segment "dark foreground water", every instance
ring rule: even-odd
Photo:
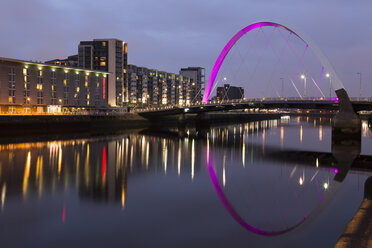
[[[357,210],[363,198],[365,180],[372,175],[368,170],[353,168],[345,173],[338,168],[340,163],[332,154],[330,119],[283,118],[285,119],[217,127],[206,130],[188,129],[178,133],[174,130],[161,132],[141,131],[121,135],[60,141],[8,144],[0,145],[0,237],[1,247],[239,247],[332,247],[336,242]],[[364,122],[361,155],[372,155],[372,140],[368,125]],[[358,152],[358,147],[350,146],[340,152],[333,148],[333,153],[343,156],[341,162],[353,161]]]

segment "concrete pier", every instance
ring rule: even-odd
[[[348,95],[345,89],[340,89],[336,91],[336,93],[339,99],[339,113],[335,115],[332,121],[332,135],[342,140],[349,139],[361,139],[361,121],[355,112],[351,103]]]

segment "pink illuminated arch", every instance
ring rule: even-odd
[[[337,192],[341,185],[342,184],[334,180],[333,186],[329,189],[328,193],[328,197],[325,199],[320,199],[319,205],[308,214],[296,223],[281,230],[273,231],[264,230],[256,227],[245,220],[243,218],[235,209],[224,192],[223,188],[219,182],[215,166],[213,159],[213,154],[205,146],[204,152],[206,167],[208,172],[214,188],[220,200],[224,206],[227,211],[236,222],[249,231],[256,234],[264,236],[276,236],[284,234],[289,232],[297,228],[302,225],[306,222],[310,223],[332,202]],[[334,173],[338,174],[338,171],[334,170]]]
[[[227,55],[231,49],[242,36],[255,29],[268,26],[280,28],[285,30],[295,35],[296,36],[312,49],[314,53],[324,68],[326,72],[330,74],[332,78],[331,82],[334,89],[335,90],[343,89],[344,87],[341,81],[330,63],[324,54],[312,40],[304,33],[296,29],[297,32],[293,32],[294,28],[289,28],[287,24],[286,26],[273,22],[257,22],[246,27],[241,30],[231,38],[229,42],[225,46],[216,61],[210,74],[204,93],[203,99],[203,103],[207,103],[209,99],[215,80],[222,65]]]

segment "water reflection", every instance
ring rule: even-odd
[[[338,139],[338,137],[332,137],[332,153],[291,150],[283,150],[284,130],[283,125],[280,129],[280,150],[274,146],[266,146],[266,155],[264,138],[262,140],[262,147],[251,143],[250,147],[253,163],[253,151],[262,150],[255,153],[260,160],[285,161],[295,165],[291,168],[280,169],[280,179],[290,186],[283,189],[283,183],[269,182],[279,188],[281,198],[274,197],[267,199],[265,194],[255,194],[264,190],[257,185],[267,186],[266,181],[253,184],[248,181],[256,177],[260,178],[256,170],[248,173],[233,164],[229,166],[231,187],[226,188],[226,153],[221,157],[218,153],[218,147],[214,147],[215,152],[211,152],[209,146],[205,149],[206,163],[210,177],[218,196],[228,212],[237,222],[248,230],[258,234],[267,236],[280,235],[290,231],[300,226],[306,221],[316,217],[332,200],[351,167],[360,168],[359,160],[356,160],[361,151],[360,139]],[[319,118],[318,141],[323,142],[323,128],[322,119]],[[252,215],[259,215],[262,211],[263,217],[250,222]],[[300,125],[300,145],[303,140],[303,125]],[[245,153],[246,141],[242,138],[243,146],[241,151]],[[249,203],[244,202],[241,196],[248,198]],[[265,137],[265,129],[262,129],[262,138]],[[233,142],[228,146],[235,146],[235,137]],[[257,204],[260,200],[266,204]],[[222,163],[214,163],[222,159]],[[372,158],[367,157],[371,164]],[[233,148],[235,153],[238,148]],[[310,118],[306,118],[307,124]],[[238,181],[239,185],[233,184]],[[325,120],[327,126],[329,121]],[[295,208],[299,210],[296,214]],[[265,176],[261,176],[264,181]],[[254,206],[249,206],[254,202]],[[243,159],[243,168],[245,164]],[[315,161],[314,165],[311,161]]]
[[[188,174],[190,179],[194,179],[195,175],[200,169],[200,163],[195,162],[200,159],[200,155],[196,152],[199,148],[195,140],[186,138],[182,139],[167,138],[137,134],[131,134],[116,139],[116,137],[107,137],[100,139],[92,139],[76,140],[0,145],[0,158],[2,162],[0,168],[1,208],[5,208],[5,201],[6,197],[16,196],[21,194],[24,200],[35,195],[41,197],[47,192],[55,192],[60,189],[66,190],[70,187],[77,188],[82,199],[91,199],[108,202],[120,202],[123,208],[127,197],[127,178],[129,174],[133,176],[144,173],[159,173],[166,174],[170,171],[176,171],[179,176]]]
[[[222,202],[236,221],[253,232],[265,235],[278,235],[303,226],[319,215],[330,203],[349,174],[364,168],[372,162],[371,156],[360,155],[360,143],[350,142],[332,143],[329,118],[296,118],[284,117],[278,120],[262,121],[226,126],[221,126],[164,130],[145,130],[135,133],[112,136],[72,140],[0,145],[0,176],[1,210],[4,216],[11,201],[31,202],[34,198],[40,199],[52,194],[56,194],[76,192],[80,200],[92,204],[105,203],[105,206],[114,206],[127,212],[136,210],[127,208],[133,201],[133,206],[140,205],[133,196],[136,187],[135,181],[140,179],[145,181],[155,177],[165,181],[175,178],[183,180],[182,188],[198,184],[201,192],[210,185],[206,172],[211,174],[212,181]],[[60,205],[59,214],[62,210],[62,223],[66,223],[66,214],[71,209],[68,200]],[[372,136],[368,124],[363,124],[363,137]],[[171,208],[174,199],[163,199],[165,208]],[[197,200],[192,196],[185,195],[185,202]],[[209,200],[216,196],[207,193],[202,197]],[[151,197],[162,192],[151,191],[147,197]],[[179,207],[177,211],[187,211]],[[205,181],[209,184],[199,184]],[[208,205],[211,209],[216,206]]]

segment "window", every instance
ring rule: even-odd
[[[100,66],[106,66],[106,62],[100,62]]]
[[[51,96],[51,105],[57,105],[57,101],[56,86],[56,73],[57,72],[53,71],[51,73],[51,89],[52,87]]]
[[[69,91],[68,82],[68,72],[65,71],[64,76],[64,82],[63,80],[64,88],[63,99],[63,103],[64,105],[68,105],[69,104],[68,97],[69,96],[68,89]]]
[[[80,93],[80,76],[81,75],[77,74],[75,76],[75,96],[74,94],[75,101],[75,105],[79,105],[80,96],[79,91]]]
[[[9,69],[8,76],[9,80],[8,84],[9,92],[9,103],[15,103],[15,67],[10,67]]]
[[[31,100],[30,95],[30,68],[29,70],[26,66],[24,69],[23,67],[24,84],[24,104],[30,104]]]
[[[43,104],[43,91],[42,93],[43,87],[43,71],[39,68],[37,72],[37,87],[36,85],[37,91],[37,104]]]
[[[89,84],[89,77],[87,74],[85,77],[85,87],[87,88]]]
[[[104,47],[106,47],[106,42],[104,40],[102,43],[103,48]]]

